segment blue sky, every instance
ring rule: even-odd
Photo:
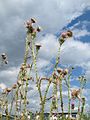
[[[18,73],[20,66],[23,61],[24,45],[26,34],[26,32],[24,26],[24,22],[32,17],[34,17],[37,19],[38,23],[43,29],[43,31],[37,37],[37,42],[42,44],[42,47],[39,54],[38,59],[38,65],[39,73],[41,76],[46,75],[48,70],[51,72],[52,67],[54,63],[54,60],[56,56],[58,48],[58,38],[62,31],[69,29],[73,31],[73,38],[68,41],[62,46],[61,51],[61,61],[60,66],[62,66],[66,67],[70,65],[75,67],[76,69],[74,72],[74,77],[76,78],[85,71],[87,82],[88,83],[86,88],[84,91],[84,95],[85,95],[87,99],[87,103],[86,107],[90,109],[90,98],[88,93],[90,93],[90,0],[62,0],[64,1],[56,0],[44,0],[46,1],[40,0],[22,0],[22,2],[19,0],[1,0],[0,3],[0,53],[5,52],[8,54],[9,65],[0,66],[0,84],[1,84],[5,87],[9,87],[14,83],[16,82]],[[36,98],[38,97],[38,94],[36,90],[36,88],[33,84],[33,89],[30,90],[28,94],[32,104],[30,107],[34,108],[33,104],[38,102]],[[79,84],[78,83],[77,81],[73,80],[71,83],[72,87],[73,87],[77,88]],[[62,94],[66,94],[66,89]],[[36,104],[35,108],[38,108],[38,104]],[[44,89],[46,84],[43,85],[43,91]],[[50,89],[51,91],[52,89],[52,85]]]

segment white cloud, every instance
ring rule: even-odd
[[[19,72],[19,68],[13,67],[11,68],[10,68],[6,70],[2,70],[0,73],[0,82],[5,84],[6,85],[8,86],[6,87],[11,87],[12,84],[16,82],[18,73]]]
[[[58,41],[56,36],[52,34],[47,34],[47,35],[41,38],[41,42],[40,42],[42,46],[39,54],[40,58],[42,58],[48,60],[52,59],[53,56],[54,58],[58,50],[59,45],[58,42]]]
[[[78,29],[74,29],[76,30],[74,31],[73,32],[76,38],[78,38],[82,37],[86,35],[90,35],[90,31],[89,33],[86,29],[80,29],[82,30]]]
[[[90,6],[90,1],[88,0],[78,0],[78,4],[77,5],[77,0],[68,0],[68,2],[66,2],[66,0],[61,1],[59,0],[44,0],[46,1],[38,0],[39,1],[31,0],[23,0],[22,2],[19,0],[15,0],[3,1],[1,0],[0,3],[1,7],[0,8],[1,15],[1,19],[9,17],[9,19],[3,24],[7,25],[7,23],[9,28],[11,24],[13,25],[17,23],[19,25],[17,22],[20,18],[21,19],[21,23],[26,19],[31,17],[32,16],[36,16],[34,17],[38,18],[39,22],[43,27],[45,31],[53,32],[57,31],[67,24],[73,19],[75,19],[75,18],[83,13],[83,10],[89,6]],[[15,29],[19,30],[18,29],[18,28],[13,28]],[[13,27],[13,26],[11,27],[12,29]]]
[[[64,45],[62,49],[63,49],[62,52],[61,56],[62,60],[62,63],[67,64],[67,63],[70,64],[74,65],[78,65],[82,66],[84,64],[82,63],[87,63],[89,61],[90,57],[90,51],[89,53],[90,49],[90,44],[88,43],[83,43],[80,41],[70,40],[72,41],[67,41]]]

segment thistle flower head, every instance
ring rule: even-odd
[[[30,20],[25,22],[25,27],[26,27],[28,31],[26,32],[30,33],[33,33],[34,29],[33,26],[33,22]]]
[[[59,42],[61,46],[66,40],[66,38],[69,38],[73,36],[73,35],[72,31],[68,30],[68,31],[62,33],[60,39],[59,37]]]
[[[62,33],[61,36],[62,38],[66,38],[74,36],[73,35],[72,31],[68,30],[67,31]]]
[[[67,36],[70,37],[74,36],[73,35],[72,31],[68,30],[67,32]]]

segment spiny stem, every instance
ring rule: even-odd
[[[70,95],[70,79],[71,73],[68,77],[68,117],[70,117],[70,100],[71,102]]]
[[[37,52],[35,55],[35,49],[34,51],[35,47],[34,49],[35,44],[33,39],[32,44],[32,54],[33,58],[34,68],[36,75],[36,81],[38,82],[36,82],[39,93],[40,99],[42,103],[42,96],[41,89],[40,86],[41,88],[41,83],[39,83],[39,79],[37,67],[36,60]]]
[[[62,113],[62,118],[63,116],[64,111],[63,107],[63,103],[62,90],[62,78],[60,78],[59,86],[60,94],[60,100]]]

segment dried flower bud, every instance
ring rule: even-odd
[[[42,30],[40,26],[38,27],[37,28],[37,32],[41,32],[41,30]]]
[[[31,21],[32,23],[36,23],[37,22],[35,18],[31,18]]]
[[[31,77],[26,78],[29,80],[30,80],[34,79]]]
[[[31,64],[27,64],[26,68],[27,66],[27,68],[31,68],[32,65]]]
[[[7,57],[8,56],[4,53],[1,54],[2,60],[5,64],[8,64]]]
[[[30,21],[27,21],[25,24],[26,29],[27,27],[28,33],[33,33],[34,29],[33,27],[33,23],[30,19]]]
[[[29,100],[27,100],[27,106],[29,104]]]
[[[78,98],[78,96],[80,93],[80,89],[76,90],[77,89],[74,89],[71,94],[72,98],[73,99]]]
[[[5,64],[8,64],[8,61],[5,61]]]
[[[26,68],[25,62],[24,64],[23,62],[20,69],[23,70]]]
[[[63,74],[66,75],[68,74],[68,69],[64,69],[66,70],[63,70]]]
[[[69,30],[67,32],[63,32],[61,35],[61,36],[64,40],[64,38],[72,37],[73,33]]]
[[[11,92],[12,88],[6,88],[7,93]]]
[[[67,32],[67,36],[70,37],[74,36],[73,35],[72,31],[68,30]]]
[[[17,88],[17,84],[14,84],[12,87],[12,89],[16,89]]]
[[[38,51],[41,47],[41,45],[40,44],[36,44],[36,48]]]
[[[59,68],[57,68],[57,71],[59,74],[63,72],[63,69]]]
[[[5,53],[2,53],[1,55],[3,60],[5,60],[7,57]]]
[[[27,81],[27,78],[26,75],[23,79],[23,81]]]
[[[74,106],[75,107],[73,102],[71,105],[71,109],[74,110]]]

